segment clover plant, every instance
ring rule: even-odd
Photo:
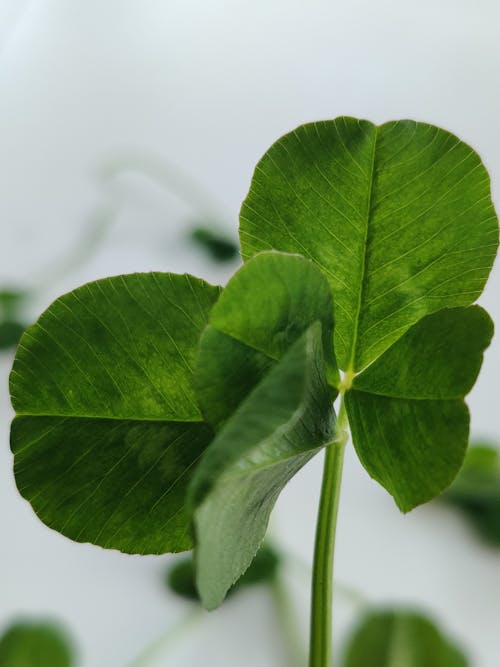
[[[204,606],[213,610],[249,566],[263,540],[271,511],[284,485],[319,452],[325,450],[312,581],[310,667],[325,667],[331,663],[332,564],[343,455],[349,432],[365,470],[390,493],[404,513],[440,494],[459,472],[467,447],[470,417],[463,399],[475,382],[494,328],[487,313],[474,303],[483,290],[498,248],[498,225],[491,199],[488,174],[476,152],[452,134],[422,122],[396,121],[379,126],[349,117],[304,125],[276,142],[259,162],[241,212],[240,236],[243,264],[223,290],[189,275],[150,273],[126,275],[95,281],[57,299],[21,339],[11,376],[12,403],[17,413],[11,429],[17,487],[45,523],[72,539],[140,555],[194,550],[197,589]]]

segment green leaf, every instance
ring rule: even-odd
[[[230,416],[241,402],[300,336],[317,320],[322,324],[323,347],[328,381],[332,387],[336,387],[339,378],[333,351],[333,304],[328,282],[309,260],[299,256],[275,252],[259,254],[238,270],[211,311],[210,322],[201,339],[195,381],[199,402],[206,419],[217,426]],[[337,393],[332,389],[332,400]]]
[[[493,331],[491,319],[479,306],[446,310],[427,316],[415,325],[375,362],[353,380],[353,390],[346,393],[346,406],[355,447],[364,466],[372,477],[381,483],[393,496],[401,510],[407,511],[437,495],[452,482],[462,465],[468,443],[469,417],[463,398],[473,385],[480,368],[484,350],[489,344]]]
[[[22,337],[11,376],[12,403],[18,415],[13,423],[11,438],[18,488],[44,522],[70,538],[132,553],[160,553],[189,549],[192,544],[184,497],[196,462],[213,437],[212,429],[203,421],[191,383],[198,339],[220,290],[190,276],[152,273],[116,277],[87,284],[57,300]]]
[[[363,618],[349,640],[343,662],[343,667],[411,667],[468,667],[468,661],[462,652],[447,639],[431,620],[420,614],[406,610],[372,611]]]
[[[15,623],[9,627],[0,639],[0,666],[5,667],[71,667],[74,663],[72,647],[66,636],[58,626],[47,622],[24,622]]]
[[[496,448],[487,444],[473,443],[467,453],[463,467],[458,477],[442,498],[465,513],[476,529],[487,543],[500,548],[500,454]]]
[[[465,308],[445,309],[423,319],[415,325],[381,357],[362,373],[356,376],[353,382],[353,387],[371,393],[399,398],[440,400],[444,399],[463,398],[472,388],[480,371],[484,351],[490,344],[493,334],[493,324],[488,314],[480,306],[472,306]]]
[[[410,121],[390,122],[380,126],[352,118],[339,118],[335,120],[304,125],[276,142],[257,165],[249,194],[241,210],[240,236],[244,260],[262,250],[273,249],[300,253],[312,259],[328,277],[334,296],[336,312],[336,348],[340,369],[359,372],[378,357],[422,317],[446,307],[470,305],[481,294],[498,248],[498,226],[490,195],[489,177],[477,154],[452,134],[427,124]]]
[[[288,481],[326,444],[331,441],[334,427],[334,416],[324,371],[323,348],[320,322],[316,322],[292,346],[238,407],[204,455],[194,475],[191,487],[194,516],[197,587],[204,606],[211,610],[221,603],[227,591],[249,566],[264,537],[270,513],[279,494]]]
[[[250,566],[235,584],[228,591],[228,596],[245,588],[273,581],[280,566],[281,557],[276,550],[267,544],[264,544],[257,553]],[[200,600],[195,581],[195,567],[191,555],[180,559],[169,568],[167,574],[167,583],[169,588],[180,596],[192,600]]]
[[[199,589],[204,604],[212,608],[220,604],[226,592],[250,564],[264,536],[269,514],[280,491],[293,474],[331,437],[332,415],[331,403],[337,391],[326,386],[326,377],[333,387],[339,382],[333,350],[333,304],[328,282],[312,262],[302,257],[275,252],[259,253],[236,273],[211,311],[209,325],[201,337],[195,379],[199,403],[206,419],[221,432],[202,459],[192,485],[195,514],[196,550]],[[305,410],[304,402],[316,400],[305,392],[313,390],[309,377],[312,372],[315,378],[318,408],[308,432],[301,435],[306,440],[294,444],[290,439],[295,427],[293,420],[296,412]],[[303,341],[302,345],[283,367],[283,362],[306,333],[319,337],[317,343]],[[264,457],[266,463],[263,469],[250,467],[240,480],[241,472]],[[227,567],[227,555],[234,546],[238,552],[231,564]],[[234,494],[237,488],[239,493],[229,509],[226,494]],[[222,523],[220,517],[225,509],[231,510]],[[280,387],[284,382],[296,382],[294,387]],[[286,462],[278,461],[279,456],[285,456]],[[317,364],[313,370],[308,364]]]
[[[355,447],[363,465],[370,475],[383,486],[394,498],[399,508],[404,512],[430,500],[450,484],[461,467],[467,446],[469,422],[469,413],[464,403],[458,400],[442,401],[413,401],[383,397],[354,390],[347,395],[346,404]]]

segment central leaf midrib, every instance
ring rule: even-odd
[[[388,667],[399,667],[405,663],[407,658],[411,656],[406,649],[406,645],[404,639],[405,635],[405,628],[406,624],[405,619],[400,619],[396,617],[393,620],[393,627],[387,655]],[[404,641],[401,642],[401,637]]]
[[[369,188],[366,205],[366,218],[365,231],[363,241],[363,258],[360,271],[358,297],[354,319],[354,324],[350,354],[346,370],[348,372],[355,372],[355,364],[358,341],[359,322],[365,288],[366,276],[367,252],[367,243],[372,210],[373,196],[373,189],[377,143],[379,130],[379,126],[374,126],[374,137],[371,164],[371,168],[369,176]]]
[[[404,401],[414,400],[417,401],[453,401],[457,400],[464,401],[464,394],[459,394],[451,396],[425,396],[401,394],[391,394],[380,390],[359,388],[354,384],[349,391],[390,399]]]

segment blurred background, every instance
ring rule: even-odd
[[[474,146],[490,169],[495,197],[500,189],[500,6],[492,0],[419,0],[352,0],[348,2],[315,0],[182,0],[0,0],[0,291],[21,292],[14,319],[28,325],[55,297],[89,280],[118,273],[155,270],[192,273],[223,285],[239,264],[229,250],[222,259],[192,234],[200,226],[228,241],[237,239],[238,212],[257,160],[275,139],[301,123],[348,114],[380,122],[407,117],[443,126]],[[42,525],[15,489],[8,440],[11,411],[6,388],[13,350],[0,351],[0,632],[15,618],[50,616],[66,626],[78,647],[80,667],[125,667],[188,613],[191,604],[173,595],[164,585],[164,570],[173,557],[135,557],[73,543]],[[376,604],[402,603],[424,609],[465,648],[474,667],[499,667],[500,550],[481,541],[464,517],[445,504],[433,503],[402,517],[389,496],[366,475],[351,450],[347,458],[341,501],[336,558],[336,579]],[[271,596],[266,588],[255,586],[217,611],[202,617],[177,642],[146,664],[191,666],[203,659],[205,665],[289,666]],[[285,577],[300,630],[299,639],[306,645],[309,597],[307,564],[311,561],[321,464],[319,456],[284,491],[272,519],[274,541],[293,555]],[[473,436],[499,443],[500,341],[498,335],[487,353],[481,376],[469,399]],[[358,594],[336,597],[338,648],[356,612]],[[500,322],[500,269],[498,263],[480,303]]]

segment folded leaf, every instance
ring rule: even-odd
[[[363,465],[371,476],[382,484],[393,496],[400,509],[407,511],[439,494],[452,482],[462,465],[468,443],[469,413],[462,399],[474,383],[480,368],[484,350],[489,344],[493,331],[491,319],[479,306],[442,310],[426,317],[414,326],[375,362],[353,380],[353,389],[346,394],[346,404],[354,445]]]
[[[369,122],[350,118],[305,124],[276,142],[257,165],[250,190],[241,210],[240,235],[243,259],[247,259],[257,252],[269,249],[300,253],[312,259],[328,277],[334,296],[336,312],[335,342],[339,365],[343,370],[360,371],[373,361],[423,316],[447,307],[470,305],[481,294],[498,248],[498,226],[490,195],[489,177],[477,154],[452,134],[431,125],[409,121],[390,122],[378,127]]]
[[[317,322],[307,330],[238,407],[204,455],[193,477],[191,487],[195,534],[195,558],[197,573],[197,585],[203,604],[210,609],[219,606],[228,590],[250,565],[264,537],[270,513],[279,494],[287,482],[323,446],[333,438],[334,416],[324,371],[321,325]]]
[[[228,596],[247,588],[254,586],[272,582],[276,579],[281,563],[281,556],[275,549],[268,544],[264,543],[257,553],[250,566],[229,591]],[[199,594],[197,590],[195,580],[196,573],[192,555],[182,556],[180,560],[174,562],[167,572],[166,583],[171,591],[184,598],[195,601],[199,601]]]
[[[201,338],[195,378],[198,399],[206,419],[217,426],[230,416],[253,387],[258,384],[270,369],[286,352],[292,343],[316,321],[321,321],[324,356],[328,381],[334,389],[338,383],[339,377],[333,350],[333,304],[328,282],[312,262],[300,256],[274,252],[259,254],[239,269],[229,282],[210,314],[210,323]],[[332,389],[332,401],[337,391]]]
[[[454,646],[428,618],[415,612],[403,610],[373,611],[363,618],[349,641],[343,662],[343,667],[412,667],[467,667],[469,663],[465,656],[458,647]]]
[[[198,339],[220,290],[190,276],[152,273],[114,277],[85,285],[57,300],[22,337],[11,376],[11,399],[18,415],[12,425],[11,443],[15,458],[15,476],[20,491],[46,524],[73,539],[133,553],[159,553],[189,549],[192,545],[189,521],[185,506],[186,489],[196,462],[213,437],[212,429],[203,421],[191,382]]]

